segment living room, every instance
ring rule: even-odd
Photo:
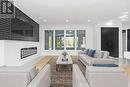
[[[12,1],[2,0],[0,3],[1,7],[0,14],[0,54],[0,87],[63,87],[124,87],[129,87],[130,81],[130,44],[130,20],[129,16],[130,8],[129,9],[130,1],[128,0],[97,0],[99,1],[93,0],[94,1],[88,0],[76,0],[54,0],[56,1],[48,0],[18,0]],[[10,6],[12,6],[12,10]],[[7,5],[7,7],[4,6]]]

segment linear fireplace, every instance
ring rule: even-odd
[[[37,54],[37,47],[30,47],[28,48],[21,48],[21,59],[23,59],[30,56]]]

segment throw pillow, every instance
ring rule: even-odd
[[[103,56],[103,52],[99,51],[101,50],[96,50],[95,54],[94,55],[95,58],[102,58]]]
[[[103,53],[103,58],[109,58],[109,52],[107,51],[102,51]]]
[[[97,50],[93,50],[91,49],[88,54],[88,56],[93,57],[94,57],[95,51]]]
[[[87,54],[88,56],[89,50],[88,48],[85,52],[86,56]]]

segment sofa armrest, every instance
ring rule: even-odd
[[[50,66],[48,63],[37,75],[29,84],[27,87],[50,87]]]
[[[29,74],[30,73],[24,72],[20,73],[22,72],[0,72],[0,87],[26,87],[27,85],[27,83],[28,85],[31,80],[31,78]]]
[[[75,65],[74,63],[73,68],[73,78],[72,76],[73,80],[72,78],[73,83],[73,87],[89,87],[89,85],[83,74],[76,63]]]
[[[121,67],[98,67],[90,66],[86,66],[86,71],[90,73],[125,73],[123,68]]]
[[[89,82],[91,87],[128,87],[128,77],[126,73],[125,73],[121,67],[112,67],[114,68],[110,67],[91,67],[87,66],[86,71],[86,77]]]
[[[91,87],[128,87],[128,76],[124,73],[90,73],[88,74],[89,76],[89,82]]]

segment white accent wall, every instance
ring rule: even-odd
[[[4,65],[4,40],[0,40],[0,66]]]
[[[40,46],[39,42],[35,42],[21,41],[7,40],[1,40],[0,43],[0,50],[1,48],[0,53],[1,53],[0,56],[0,66],[4,65],[7,66],[20,66],[26,64],[27,62],[31,62],[30,61],[35,59],[41,56],[40,53]],[[28,47],[37,47],[37,54],[24,58],[26,59],[21,59],[21,48],[26,48]]]
[[[45,40],[44,30],[82,30],[86,30],[86,48],[93,48],[94,47],[93,44],[94,40],[93,42],[94,39],[93,38],[94,35],[93,34],[94,30],[93,32],[94,28],[92,25],[87,26],[89,25],[43,25],[41,26],[40,26],[42,30],[43,34],[44,35],[39,36],[43,39],[41,41],[41,45],[42,49],[41,47],[42,52],[41,50],[43,56],[44,55],[58,55],[62,53],[64,51],[62,50],[54,50],[56,49],[52,50],[45,50],[44,47],[45,44],[43,43],[45,43],[44,38]],[[67,50],[68,53],[72,55],[77,55],[78,54],[78,50]]]

